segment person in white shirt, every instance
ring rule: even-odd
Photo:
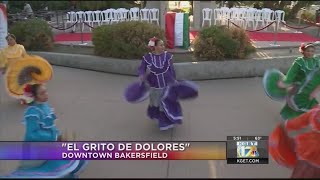
[[[22,13],[28,17],[32,16],[33,15],[33,11],[31,5],[29,3],[25,3],[24,8]]]

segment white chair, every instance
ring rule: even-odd
[[[67,12],[67,19],[66,17],[67,21],[65,23],[65,29],[66,29],[68,24],[73,24],[77,22],[78,20],[78,18],[76,12],[70,11],[72,12]],[[73,31],[75,31],[75,26],[73,26]]]
[[[267,25],[274,21],[274,11],[268,8],[264,8],[262,9],[263,13],[263,17],[262,15],[263,20],[266,24]],[[275,27],[274,25],[274,29],[275,31]],[[266,27],[265,32],[267,29]]]
[[[209,21],[209,26],[211,26],[212,22],[212,9],[207,8],[203,8],[205,9],[202,9],[202,16],[203,14],[202,19],[202,27],[204,27],[204,25],[205,21]]]
[[[231,8],[230,11],[231,9],[231,14],[230,12],[231,16],[230,17],[231,21],[241,27],[243,26],[244,22],[244,20],[242,18],[243,14],[242,16],[243,13],[241,9],[237,8]]]
[[[227,7],[221,7],[221,10],[225,11],[225,10],[229,11],[227,10],[231,10]]]
[[[159,9],[153,8],[154,9],[150,9],[150,23],[155,22],[153,21],[157,22],[157,25],[159,25]]]
[[[133,9],[132,7],[129,11],[129,13],[130,21],[139,21],[140,17],[139,12],[139,8],[135,7]]]
[[[244,27],[245,29],[245,21],[247,14],[247,8],[240,8],[238,9],[239,11],[238,18],[239,20],[238,21],[243,29]]]
[[[101,24],[101,11],[99,10],[95,11],[93,11],[93,17],[92,26],[94,26],[95,22],[99,27]]]
[[[249,9],[245,8],[242,7],[240,8],[239,9],[241,13],[240,13],[239,17],[242,21],[242,28],[246,29],[245,28],[247,16],[247,10]]]
[[[79,11],[75,13],[77,14],[76,15],[79,23],[75,26],[74,27],[74,32],[76,30],[76,26],[79,25],[80,25],[80,28],[82,28],[84,20],[84,11]]]
[[[108,9],[101,12],[101,25],[106,24],[108,25],[109,23],[110,25],[111,17],[112,10]]]
[[[231,10],[230,9],[226,7],[223,7],[221,8],[222,12],[222,24],[227,25],[229,20],[230,20],[231,16]]]
[[[220,25],[222,22],[222,10],[217,8],[213,10],[214,25],[218,25],[217,21],[218,22],[219,22]]]
[[[141,9],[140,12],[141,22],[146,21],[146,22],[150,22],[150,10],[148,9]]]
[[[237,13],[237,8],[230,8],[230,21],[236,24],[238,24],[236,22],[237,18],[238,14],[237,16],[238,11]]]
[[[273,11],[269,8],[264,8],[260,9],[263,11]]]
[[[255,31],[257,28],[260,21],[261,23],[261,24],[264,28],[265,24],[265,23],[263,19],[263,11],[261,10],[256,10],[255,13],[255,19],[254,17],[255,25]]]
[[[120,15],[118,11],[119,10],[111,9],[110,8],[111,14],[110,12],[111,18],[110,16],[111,19],[110,24],[119,23],[120,19]]]
[[[124,8],[120,8],[118,9],[117,10],[119,14],[120,18],[119,21],[120,19],[120,23],[121,22],[127,21],[128,17],[128,12],[130,11]]]
[[[93,11],[85,11],[83,15],[84,21],[86,23],[90,25],[91,27],[93,23]],[[84,29],[84,22],[82,25],[82,32]],[[90,32],[92,29],[90,26],[89,28]]]
[[[280,22],[286,23],[285,22],[284,18],[285,16],[285,12],[282,10],[277,10],[275,11],[274,11],[276,23],[277,23],[277,29],[276,30],[280,29],[279,28]]]
[[[245,13],[247,14],[244,16],[245,25],[244,23],[244,28],[247,29],[249,27],[254,27],[255,19],[254,20],[255,12],[257,10],[251,9],[247,9]],[[250,26],[250,22],[251,24],[253,26]]]

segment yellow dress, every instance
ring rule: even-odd
[[[16,45],[10,46],[9,45],[0,51],[0,68],[3,68],[7,70],[11,64],[15,62],[20,59],[21,59],[27,55],[26,51],[23,45],[18,44],[14,44]],[[14,98],[25,99],[22,95],[22,98],[21,98],[17,96],[13,96],[16,97]],[[8,77],[7,73],[5,76],[6,80]],[[10,93],[9,94],[12,96]]]
[[[16,61],[22,58],[27,54],[23,45],[17,44],[16,44],[12,46],[8,46],[1,51],[0,56],[0,68],[7,68],[11,64]]]

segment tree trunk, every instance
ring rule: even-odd
[[[142,1],[141,5],[142,3],[142,8],[145,8],[147,3],[147,1]]]
[[[189,16],[193,15],[193,8],[194,10],[193,3],[194,5],[193,1],[190,1],[190,9]]]

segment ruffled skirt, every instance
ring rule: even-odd
[[[293,140],[289,137],[288,136],[284,129],[279,124],[274,130],[269,137],[269,153],[274,160],[279,164],[288,168],[294,168],[297,162],[297,159],[296,154],[294,151],[294,144]]]
[[[312,165],[317,166],[315,167],[320,167],[320,142],[320,133],[316,132],[307,132],[309,133],[304,133],[299,135],[296,137],[295,138],[295,150],[297,154],[299,160],[303,160],[306,161]]]
[[[77,177],[82,171],[86,165],[88,161],[80,160],[49,160],[47,161],[43,161],[45,162],[41,165],[35,167],[20,167],[9,175],[4,178],[64,178]],[[32,160],[28,161],[29,166],[32,164]],[[39,163],[39,161],[34,161],[35,163]]]
[[[136,82],[128,86],[125,91],[124,96],[126,100],[131,103],[136,103],[141,102],[145,100],[149,97],[150,103],[147,110],[147,114],[150,119],[158,120],[160,129],[165,129],[170,127],[174,124],[181,124],[183,118],[182,109],[179,100],[183,100],[192,99],[198,96],[198,89],[197,85],[190,81],[179,81],[165,88],[161,89],[150,88],[146,83]]]

